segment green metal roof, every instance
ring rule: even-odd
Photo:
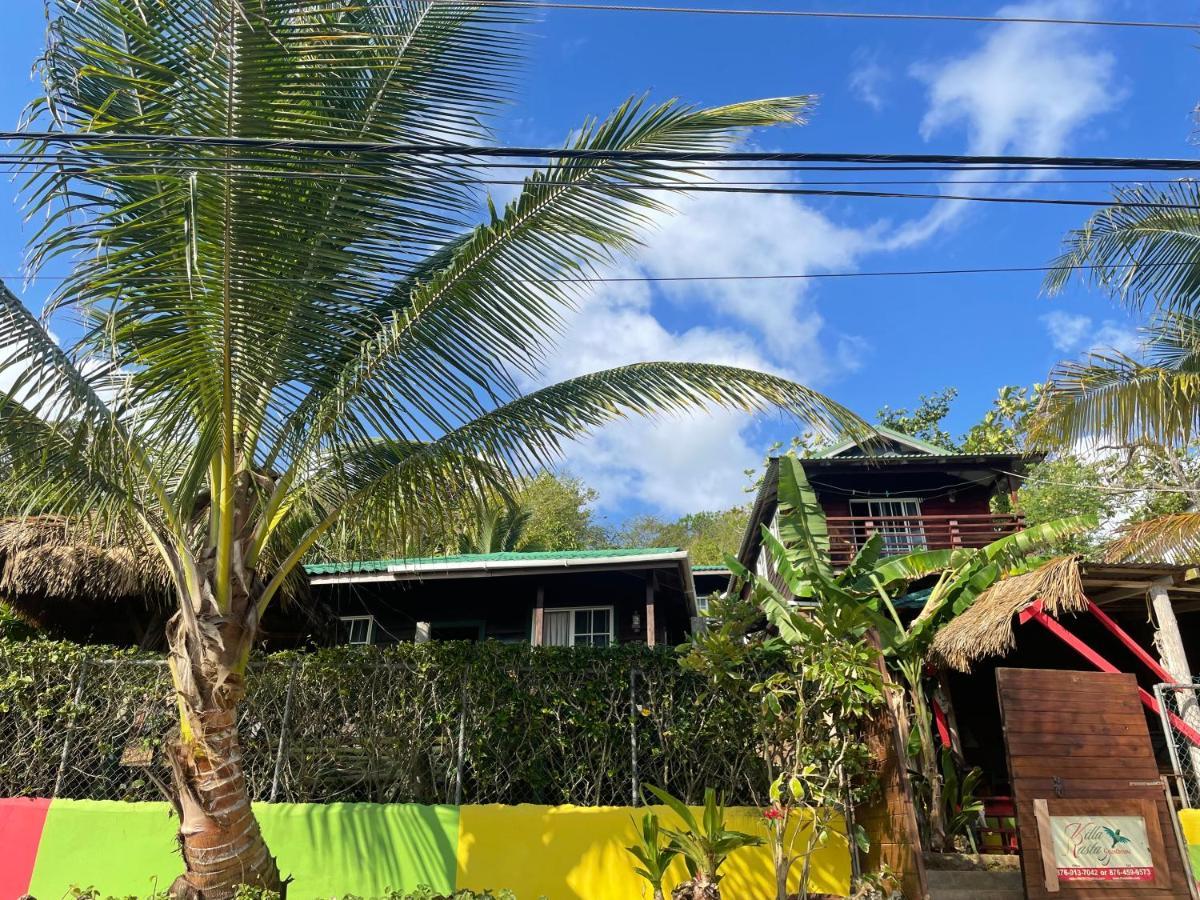
[[[677,553],[682,548],[674,547],[652,547],[648,548],[616,548],[612,549],[539,552],[505,552],[485,554],[466,554],[445,556],[320,563],[306,565],[305,569],[311,575],[387,572],[393,569],[420,566],[447,566],[495,563],[548,562],[567,560],[617,560],[627,557]]]
[[[956,454],[952,451],[904,433],[882,426],[876,426],[875,430],[883,437],[900,444],[911,448],[917,452],[913,454],[893,454],[882,452],[874,454],[878,457],[905,456],[952,456]],[[847,440],[813,453],[813,458],[820,459],[830,459],[860,443],[853,440]]]
[[[695,572],[729,572],[729,568],[725,565],[703,564],[705,565],[693,565],[691,569]]]

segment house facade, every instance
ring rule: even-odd
[[[698,613],[696,587],[688,553],[678,548],[630,548],[605,550],[522,553],[516,552],[314,565],[307,566],[313,596],[338,619],[340,643],[383,644],[404,641],[451,640],[525,642],[538,646],[608,646],[619,643],[678,644],[686,638]]]
[[[960,454],[882,427],[880,437],[869,450],[848,440],[802,460],[805,473],[827,517],[832,559],[837,568],[847,565],[871,534],[882,535],[884,555],[898,555],[919,550],[982,546],[1025,527],[1020,514],[993,510],[995,498],[1013,496],[1028,466],[1039,457],[1022,454]],[[777,504],[777,462],[771,461],[759,490],[737,558],[744,566],[770,576],[769,562],[762,548],[761,526],[774,527]]]

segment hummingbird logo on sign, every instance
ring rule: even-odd
[[[1104,831],[1112,841],[1112,849],[1123,843],[1132,843],[1131,839],[1120,834],[1120,829],[1114,829],[1107,827],[1103,827]]]

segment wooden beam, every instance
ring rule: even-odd
[[[538,585],[536,592],[536,596],[534,612],[533,631],[532,642],[533,646],[542,646],[544,639],[544,586]]]
[[[1168,588],[1170,581],[1160,580],[1153,583],[1148,591],[1156,624],[1154,640],[1165,670],[1162,674],[1177,684],[1193,684],[1191,669]],[[1200,713],[1194,696],[1181,696],[1179,707],[1186,725],[1181,729],[1172,715],[1171,720],[1178,730],[1192,741],[1189,751],[1190,760],[1194,771],[1200,775],[1200,743],[1192,739],[1200,730]]]
[[[656,643],[656,577],[652,574],[646,580],[645,612],[646,646],[653,647]]]

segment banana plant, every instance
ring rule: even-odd
[[[1098,527],[1094,516],[1064,518],[1009,535],[980,548],[932,549],[883,559],[883,541],[878,532],[865,541],[850,564],[839,573],[832,564],[826,517],[798,458],[782,456],[778,469],[778,537],[763,525],[762,541],[789,596],[765,578],[756,578],[734,558],[726,560],[737,577],[754,586],[753,594],[782,640],[793,644],[821,630],[836,634],[864,633],[874,627],[889,668],[899,675],[908,695],[912,721],[908,744],[919,758],[920,775],[928,781],[932,797],[928,814],[934,849],[942,849],[946,842],[942,797],[942,778],[933,737],[933,717],[922,685],[930,644],[939,629],[970,607],[984,591],[1005,577],[1027,571],[1044,561],[1036,554],[1071,535]],[[937,578],[919,615],[905,623],[894,604],[916,580]]]

